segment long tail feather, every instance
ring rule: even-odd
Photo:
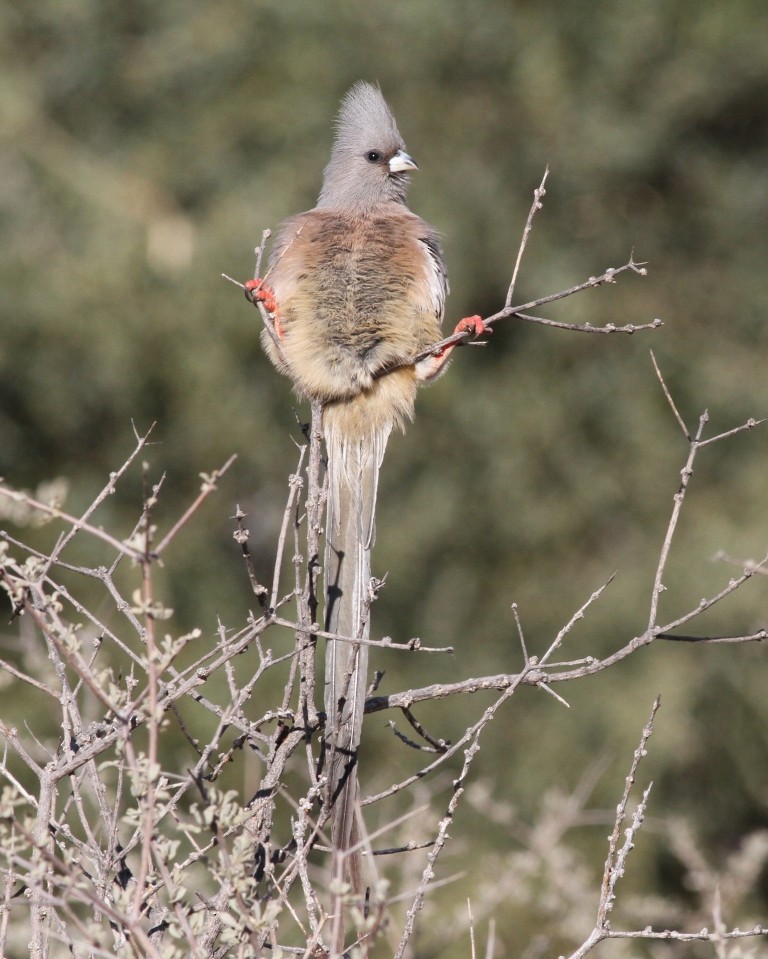
[[[364,890],[362,865],[357,760],[368,680],[368,648],[365,643],[370,633],[370,601],[371,553],[375,537],[375,509],[379,472],[390,430],[377,432],[364,439],[350,440],[327,424],[326,433],[329,484],[326,523],[326,630],[353,641],[328,640],[326,657],[326,694],[328,775],[330,800],[333,806],[332,839],[335,852],[334,877],[340,881],[346,881],[348,871],[354,893],[359,896]]]

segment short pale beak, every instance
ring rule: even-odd
[[[393,155],[389,162],[389,169],[391,173],[398,173],[413,170],[419,170],[416,162],[404,150],[400,150]]]

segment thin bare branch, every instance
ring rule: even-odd
[[[512,301],[520,267],[532,228],[535,215],[543,208],[543,198],[546,194],[545,185],[550,170],[547,166],[538,188],[534,192],[534,199],[529,212],[523,232],[505,302],[505,307],[510,307]]]
[[[686,439],[691,442],[692,438],[688,429],[673,400],[670,392],[662,375],[653,350],[649,351],[656,374],[668,403]]]
[[[200,474],[203,481],[200,492],[193,502],[171,528],[154,550],[153,556],[160,556],[181,530],[197,512],[206,499],[217,489],[217,484],[237,459],[237,454],[232,454],[221,468],[215,470],[210,474]]]
[[[625,841],[622,849],[618,848],[621,830],[627,814],[627,807],[632,788],[634,786],[639,765],[647,753],[647,744],[653,732],[653,722],[662,702],[658,695],[653,704],[650,716],[642,732],[640,742],[634,753],[629,773],[625,781],[625,787],[618,805],[612,833],[609,839],[608,855],[605,864],[596,924],[602,931],[606,926],[607,916],[614,906],[616,882],[623,876],[627,857],[633,846],[633,842],[642,822],[643,814],[650,789],[650,784],[643,794],[643,799],[635,813],[631,827],[625,833]]]

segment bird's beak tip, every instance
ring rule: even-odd
[[[389,165],[390,173],[400,173],[419,169],[414,159],[403,150],[398,150],[390,160]]]

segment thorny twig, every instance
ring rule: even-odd
[[[613,831],[609,839],[609,848],[604,870],[597,919],[597,925],[602,929],[606,928],[607,914],[612,910],[615,900],[615,885],[624,874],[624,868],[627,857],[633,846],[633,840],[642,822],[641,810],[645,808],[651,784],[644,791],[642,803],[638,807],[631,826],[625,833],[625,842],[620,851],[618,845],[621,833],[621,828],[626,818],[630,794],[635,782],[637,770],[641,761],[645,757],[647,744],[653,732],[653,721],[662,701],[658,695],[653,704],[649,719],[642,732],[640,742],[634,753],[629,773],[625,781],[625,787],[617,808]]]
[[[643,792],[642,798],[631,817],[631,824],[623,831],[624,843],[619,846],[631,791],[635,783],[637,771],[640,763],[646,755],[648,742],[653,732],[653,722],[660,705],[660,698],[657,696],[635,752],[621,798],[618,804],[604,869],[595,926],[587,937],[567,959],[583,959],[602,941],[609,939],[632,939],[658,941],[709,942],[716,944],[725,941],[768,935],[768,927],[759,925],[747,930],[736,928],[727,930],[720,921],[716,930],[711,932],[706,928],[696,932],[684,932],[677,930],[654,930],[650,926],[636,930],[613,930],[608,917],[616,902],[616,883],[624,876],[627,859],[642,825],[652,784],[648,785]]]

